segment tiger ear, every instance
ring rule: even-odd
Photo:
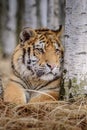
[[[21,44],[22,44],[28,40],[33,36],[34,36],[34,32],[33,29],[31,29],[27,27],[28,28],[24,28],[20,34],[19,39]]]
[[[59,29],[55,30],[52,31],[58,36],[56,37],[61,37],[62,34],[64,29],[62,25],[61,26],[60,24]]]

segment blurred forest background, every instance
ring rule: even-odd
[[[64,24],[64,19],[65,15],[64,11],[65,5],[65,0],[0,0],[0,54],[3,54],[4,57],[8,57],[13,51],[18,41],[18,37],[21,30],[25,27],[37,28],[42,27],[46,27],[54,29],[58,29],[60,24]]]

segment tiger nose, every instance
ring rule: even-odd
[[[47,63],[47,66],[52,70],[56,67],[54,66],[56,65],[52,64]]]

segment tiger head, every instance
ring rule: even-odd
[[[61,43],[60,38],[62,30],[62,26],[59,26],[61,27],[57,30],[51,30],[46,28],[40,29],[34,29],[36,30],[26,27],[28,28],[24,28],[23,30],[20,34],[19,43],[20,43],[16,48],[13,55],[13,64],[17,73],[18,73],[23,77],[29,76],[32,77],[36,77],[42,80],[52,80],[56,78],[61,76],[62,71],[63,53],[63,47]]]

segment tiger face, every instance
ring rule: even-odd
[[[56,78],[61,76],[62,71],[63,53],[63,47],[61,43],[60,38],[62,27],[60,27],[59,30],[53,31],[55,30],[45,29],[36,29],[36,30],[28,28],[24,28],[20,35],[20,43],[15,50],[13,56],[13,58],[15,69],[19,75],[20,74],[24,79],[24,77],[28,77],[30,76],[32,78],[36,77],[42,80],[52,80]],[[15,59],[14,57],[15,54]]]

